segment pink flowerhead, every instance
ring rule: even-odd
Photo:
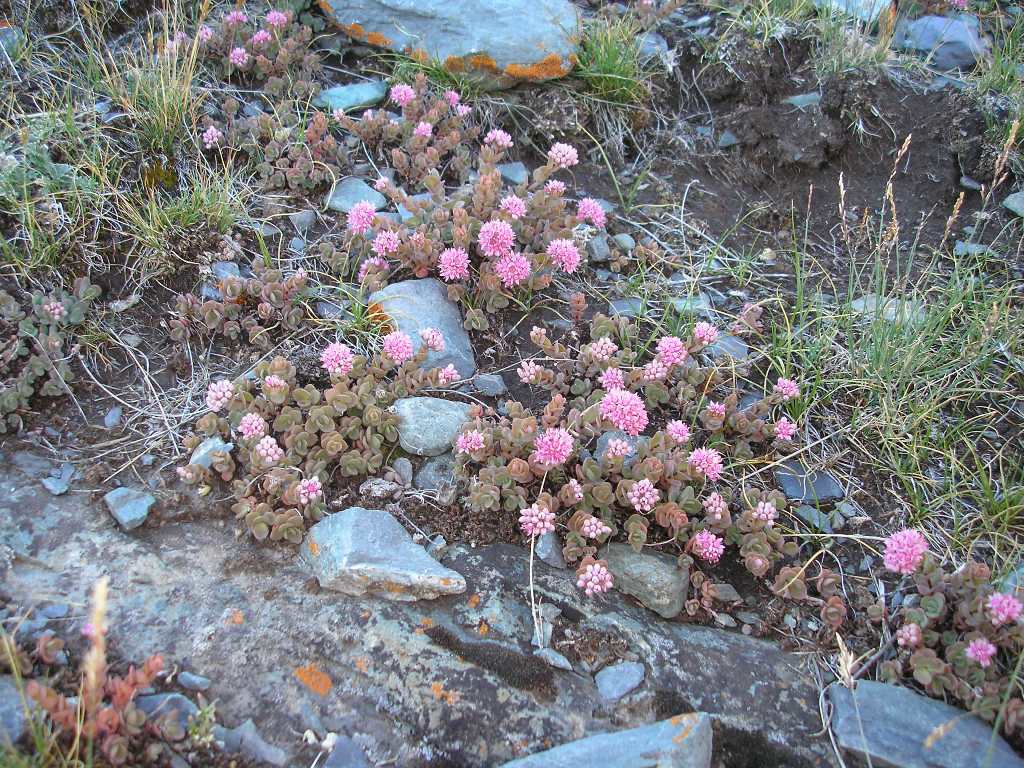
[[[536,437],[534,445],[535,449],[533,457],[538,463],[550,468],[560,465],[568,459],[572,452],[574,443],[573,438],[567,430],[560,428],[546,429]]]
[[[645,478],[634,484],[627,494],[627,498],[637,511],[642,512],[647,512],[651,511],[660,499],[660,493],[654,485],[649,479]]]
[[[555,514],[540,504],[535,503],[529,507],[520,510],[519,524],[522,531],[527,537],[539,536],[555,531]]]
[[[44,304],[43,309],[51,318],[55,322],[64,319],[67,313],[66,309],[63,303],[59,301],[51,301]]]
[[[486,223],[481,227],[478,238],[478,242],[482,252],[489,257],[497,258],[510,253],[515,243],[515,234],[512,228],[506,221],[494,220]]]
[[[770,502],[759,501],[752,512],[753,519],[766,523],[766,527],[772,527],[775,521],[778,517],[778,513],[776,507]]]
[[[400,245],[400,240],[398,234],[389,230],[382,230],[376,235],[370,248],[379,256],[384,257],[397,251]]]
[[[286,26],[289,21],[288,15],[284,12],[277,10],[271,10],[265,17],[266,22],[270,27],[279,28]]]
[[[994,627],[999,627],[1005,624],[1016,622],[1019,618],[1024,608],[1019,600],[1007,593],[995,593],[988,598],[987,605],[990,619]]]
[[[439,381],[442,386],[448,386],[461,378],[459,373],[453,364],[449,364],[439,372]]]
[[[346,225],[349,231],[361,235],[365,234],[372,228],[376,213],[374,204],[366,200],[355,203],[347,214]]]
[[[548,159],[549,163],[557,168],[564,169],[577,165],[579,161],[577,150],[570,145],[560,142],[552,145],[548,153]]]
[[[603,593],[609,591],[613,585],[613,578],[606,565],[598,562],[589,564],[577,571],[577,586],[584,591],[587,596]]]
[[[693,554],[704,561],[714,564],[718,562],[724,552],[724,542],[722,538],[707,530],[702,530],[695,534],[691,540],[691,546]]]
[[[537,382],[543,370],[536,362],[527,360],[522,362],[517,369],[517,375],[522,383],[533,384]]]
[[[713,492],[709,497],[701,503],[710,522],[715,523],[721,522],[725,517],[728,511],[728,505],[724,498],[717,492]]]
[[[197,35],[200,41],[204,43],[212,39],[213,35],[213,31],[212,28],[204,24],[199,30]]]
[[[460,117],[464,117],[472,112],[472,106],[465,104],[460,104],[455,107],[456,114]]]
[[[243,11],[237,10],[233,10],[227,14],[224,19],[225,24],[229,26],[234,26],[248,22],[248,16]]]
[[[968,658],[978,663],[981,667],[986,668],[990,666],[993,658],[997,652],[997,647],[985,638],[976,638],[970,642],[965,653]]]
[[[250,412],[244,415],[239,423],[239,431],[245,439],[250,439],[266,435],[268,428],[267,422],[259,414]]]
[[[390,100],[394,103],[404,108],[416,98],[416,92],[412,87],[406,84],[395,84],[390,91]]]
[[[589,351],[596,361],[607,361],[617,352],[619,348],[608,336],[604,336],[593,342],[589,346]]]
[[[259,441],[255,447],[255,453],[262,462],[267,465],[272,465],[284,457],[284,452],[273,436],[265,436]]]
[[[605,524],[602,520],[594,516],[591,516],[583,521],[580,532],[584,538],[591,539],[596,539],[604,535],[611,533],[611,528]]]
[[[267,30],[261,29],[254,34],[251,39],[251,43],[255,46],[263,45],[269,42],[272,38],[271,34]]]
[[[783,400],[786,401],[799,397],[800,391],[796,382],[790,379],[779,377],[774,388],[774,392],[782,396]]]
[[[433,132],[433,126],[428,122],[422,121],[417,124],[412,135],[423,138],[428,138],[432,136]]]
[[[530,261],[522,253],[509,253],[499,258],[495,264],[494,270],[506,288],[513,287],[523,282],[529,278],[531,271]]]
[[[461,248],[448,248],[441,252],[438,262],[440,276],[447,282],[469,278],[469,257],[465,250]]]
[[[526,202],[521,198],[515,195],[508,195],[502,199],[499,206],[502,211],[508,214],[512,219],[517,220],[526,214],[527,210]]]
[[[584,497],[584,493],[581,485],[574,477],[568,481],[567,486],[569,487],[573,500],[576,502],[582,501]]]
[[[205,148],[207,149],[211,149],[218,145],[223,138],[223,133],[215,126],[209,126],[203,133],[201,137]]]
[[[600,411],[601,417],[608,420],[617,428],[634,437],[638,435],[646,428],[648,421],[648,416],[642,399],[636,394],[623,389],[618,389],[607,392],[602,399],[600,405]]]
[[[422,340],[427,346],[430,351],[441,353],[445,350],[445,342],[444,337],[440,330],[435,328],[424,328],[420,330],[420,336]]]
[[[797,431],[797,425],[790,421],[784,416],[777,420],[774,426],[774,430],[775,436],[778,440],[787,441],[791,440],[795,435]]]
[[[456,441],[456,453],[469,454],[483,449],[485,443],[483,433],[478,430],[470,430],[459,435]]]
[[[230,51],[229,60],[232,65],[239,68],[244,67],[248,63],[249,57],[245,49],[241,47],[235,47]]]
[[[358,282],[362,283],[371,271],[382,272],[388,270],[389,264],[387,260],[378,256],[373,256],[365,259],[360,265],[357,277]]]
[[[571,274],[575,272],[579,265],[581,260],[581,256],[573,241],[569,239],[555,239],[550,242],[547,247],[546,252],[559,267],[564,271]]]
[[[696,324],[694,330],[694,337],[700,342],[706,345],[712,344],[718,339],[719,333],[717,329],[711,324],[703,321]]]
[[[461,97],[457,91],[449,89],[444,92],[443,96],[446,102],[450,107],[454,108],[460,103]]]
[[[689,465],[712,482],[717,481],[720,477],[724,469],[721,455],[716,449],[710,448],[698,448],[693,451],[688,460]]]
[[[691,435],[690,427],[684,422],[680,420],[672,420],[667,423],[666,428],[666,432],[673,442],[680,445],[689,442]]]
[[[548,195],[555,196],[562,196],[566,190],[566,186],[564,182],[556,179],[551,179],[544,185],[544,190]]]
[[[896,633],[896,638],[898,646],[910,649],[915,649],[920,645],[922,637],[921,627],[915,623],[908,623],[899,628]]]
[[[904,529],[888,537],[885,542],[884,564],[887,569],[902,574],[910,574],[916,571],[921,564],[925,554],[928,550],[928,545],[923,535],[917,529]]]
[[[617,438],[613,438],[608,441],[605,452],[606,458],[618,458],[625,457],[631,454],[633,449],[629,442],[623,439]]]
[[[688,356],[688,353],[684,344],[678,337],[672,336],[665,336],[658,340],[657,349],[657,357],[666,365],[670,367],[684,363]]]
[[[209,409],[213,412],[218,412],[230,401],[234,394],[234,386],[232,382],[225,379],[210,383],[206,396],[206,403]]]
[[[327,346],[321,353],[321,363],[326,372],[331,376],[345,376],[353,369],[354,357],[350,349],[346,345],[339,342],[334,342]]]
[[[708,413],[713,417],[718,418],[724,418],[726,414],[726,406],[722,403],[714,401],[709,401],[707,408]]]
[[[601,387],[608,391],[623,389],[625,385],[622,371],[617,368],[608,368],[600,375],[599,380]]]
[[[502,149],[510,149],[513,145],[513,141],[510,135],[505,131],[498,129],[493,129],[485,135],[484,142],[485,145],[492,145]]]
[[[390,186],[390,182],[388,178],[381,175],[374,183],[374,189],[379,192],[383,192],[387,190]],[[369,115],[370,111],[365,114]]]
[[[382,348],[385,355],[397,364],[401,364],[413,357],[414,352],[412,343],[408,335],[399,331],[395,331],[385,336],[382,342]]]
[[[659,358],[654,358],[643,368],[643,377],[645,381],[660,381],[666,379],[669,374],[669,367]]]
[[[580,221],[588,221],[598,228],[602,228],[606,225],[607,217],[603,208],[599,202],[592,198],[583,198],[578,202],[577,219]]]
[[[316,477],[300,480],[298,488],[298,495],[300,504],[304,506],[311,504],[321,497],[323,489],[320,480]]]

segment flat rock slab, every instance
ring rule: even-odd
[[[449,0],[320,0],[321,9],[351,37],[359,41],[428,59],[442,65],[449,71],[473,78],[486,88],[504,88],[522,81],[536,82],[565,76],[575,63],[573,38],[578,34],[578,13],[569,0],[464,0],[454,3]]]
[[[635,662],[623,662],[603,668],[594,678],[602,698],[608,701],[616,701],[635,689],[643,682],[645,675],[645,669],[642,663]]]
[[[150,509],[156,500],[152,494],[136,489],[125,487],[121,487],[108,492],[103,499],[110,513],[117,521],[124,530],[131,530],[140,526],[146,521]]]
[[[854,692],[836,682],[829,687],[828,694],[833,706],[832,729],[841,748],[869,761],[877,768],[1022,768],[1024,762],[1001,737],[992,738],[991,726],[974,716],[940,701],[922,696],[906,688],[873,681],[859,681]]]
[[[426,361],[428,367],[444,367],[452,363],[462,377],[471,377],[477,368],[468,334],[462,324],[462,317],[457,305],[450,301],[445,287],[438,279],[424,278],[393,283],[370,295],[369,302],[379,304],[398,329],[409,336],[417,348],[420,342],[420,331],[426,328],[436,328],[444,335],[445,347],[444,352],[429,352]]]
[[[614,585],[617,590],[633,596],[650,609],[666,618],[673,618],[681,612],[686,598],[689,581],[689,569],[679,567],[675,558],[659,553],[635,552],[628,544],[612,543],[602,552],[614,579]]]
[[[442,566],[420,546],[414,543],[406,530],[388,511],[351,507],[343,511],[329,516],[310,528],[302,545],[301,558],[316,577],[321,587],[354,596],[373,595],[392,600],[407,601],[436,598],[441,595],[458,594],[466,590],[466,581],[460,574]]]
[[[20,739],[27,729],[27,720],[23,702],[13,678],[8,675],[2,675],[0,679],[0,746],[16,742]]]
[[[355,178],[347,178],[335,185],[330,192],[326,201],[326,206],[331,210],[342,213],[347,213],[358,203],[364,201],[370,202],[377,211],[381,210],[387,205],[387,199],[361,179]]]
[[[817,506],[821,504],[830,503],[843,499],[845,495],[844,489],[832,475],[825,471],[809,470],[798,459],[793,458],[784,460],[774,473],[776,481],[787,499]]]
[[[955,17],[927,15],[916,19],[899,28],[894,40],[896,47],[926,57],[931,65],[940,70],[971,70],[978,60],[986,55],[989,49],[989,42],[980,34],[978,17],[967,14],[961,14]]]
[[[461,427],[468,420],[471,408],[469,404],[429,397],[400,398],[394,405],[399,421],[398,427],[400,443],[403,449],[410,453],[420,456],[438,456],[450,450]]]
[[[710,768],[713,742],[712,719],[704,713],[688,713],[643,727],[600,734],[559,746],[549,750],[505,763],[503,768],[579,768],[583,766],[600,766],[604,768]]]
[[[335,86],[323,90],[313,99],[313,105],[333,112],[339,110],[346,112],[357,109],[374,106],[384,99],[387,93],[387,84],[379,79],[365,82]]]

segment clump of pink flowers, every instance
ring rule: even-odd
[[[43,307],[44,311],[50,316],[53,321],[60,321],[66,316],[67,312],[64,304],[59,301],[53,301],[46,303]]]
[[[234,387],[233,382],[223,379],[209,384],[206,396],[206,403],[209,409],[213,412],[219,412],[231,399],[234,395]]]
[[[519,524],[522,531],[528,537],[540,536],[555,531],[555,514],[544,506],[534,502],[530,507],[520,510]]]
[[[395,363],[400,365],[413,357],[414,353],[412,342],[408,335],[400,331],[394,331],[383,338],[382,345],[382,349],[385,355]]]
[[[339,342],[334,342],[327,346],[321,354],[321,363],[326,372],[331,376],[345,376],[352,370],[354,362],[354,356],[350,349],[345,345]]]
[[[971,641],[968,645],[965,654],[968,658],[976,662],[983,668],[989,667],[998,650],[996,646],[982,636]]]
[[[460,94],[454,90],[449,89],[444,91],[443,97],[448,105],[453,108],[459,105],[461,98]]]
[[[483,224],[479,232],[478,241],[481,250],[487,257],[497,258],[510,253],[515,243],[515,234],[511,227],[506,221],[494,220]]]
[[[625,457],[631,454],[633,449],[629,442],[620,438],[613,438],[608,441],[605,452],[606,457],[613,458]]]
[[[636,394],[623,389],[618,389],[607,392],[600,402],[600,413],[601,417],[611,422],[615,427],[631,436],[637,436],[646,428],[648,421],[648,415],[642,399]]]
[[[500,258],[494,265],[494,270],[506,288],[513,287],[525,281],[530,276],[531,268],[529,260],[522,253],[508,253]]]
[[[492,145],[502,149],[510,149],[513,145],[512,137],[505,131],[498,129],[492,129],[485,135],[484,144],[488,145]]]
[[[758,502],[752,513],[753,519],[766,523],[768,527],[772,526],[774,522],[778,517],[778,513],[776,507],[770,502],[762,501]]]
[[[202,133],[201,138],[205,148],[209,150],[213,148],[219,144],[223,138],[223,132],[219,130],[216,126],[210,126]]]
[[[384,258],[377,256],[367,257],[361,264],[357,276],[357,280],[361,283],[365,280],[367,275],[373,270],[378,272],[382,272],[387,270],[389,266],[389,262]]]
[[[657,359],[661,360],[664,364],[670,367],[681,364],[686,360],[688,353],[682,341],[678,338],[674,336],[663,336],[659,341],[657,345]]]
[[[713,482],[719,479],[724,469],[723,463],[721,455],[716,449],[710,448],[698,448],[693,451],[688,460],[689,465],[709,480]]]
[[[227,26],[235,26],[246,23],[248,20],[248,16],[243,11],[237,10],[233,10],[225,15],[224,21]]]
[[[272,37],[270,33],[266,30],[263,29],[259,30],[252,36],[251,41],[254,46],[258,46],[263,45],[271,41]]]
[[[722,538],[707,530],[700,531],[691,538],[691,550],[695,556],[705,561],[713,564],[718,562],[724,552],[724,542]]]
[[[279,376],[271,374],[264,379],[264,384],[267,388],[272,390],[283,389],[287,387],[287,382]]]
[[[275,438],[271,436],[264,436],[257,444],[254,449],[256,454],[263,463],[267,465],[273,465],[284,457],[284,451],[277,442]]]
[[[267,423],[263,417],[256,413],[249,412],[245,414],[241,419],[239,423],[239,431],[245,439],[250,439],[266,435],[268,427]]]
[[[547,181],[544,187],[544,191],[549,195],[554,196],[560,196],[564,194],[566,190],[566,186],[564,182],[556,179],[552,179]]]
[[[289,20],[288,14],[279,10],[272,10],[266,15],[265,19],[268,26],[275,28],[280,28],[285,26],[288,24]]]
[[[689,426],[681,420],[671,420],[666,426],[666,431],[670,438],[677,444],[684,444],[690,441],[691,434]]]
[[[1018,621],[1024,608],[1021,602],[1012,595],[1004,593],[995,593],[988,598],[987,605],[989,617],[994,627],[998,627]]]
[[[433,127],[429,122],[421,121],[417,125],[413,132],[413,135],[422,138],[430,138],[433,133]]]
[[[314,502],[322,496],[323,489],[320,481],[317,477],[313,477],[300,481],[298,488],[298,495],[300,504],[304,505],[308,505]]]
[[[235,47],[230,51],[229,60],[232,65],[238,68],[245,67],[249,60],[249,56],[245,49],[241,47]]]
[[[896,638],[898,646],[910,649],[915,649],[920,645],[922,637],[921,627],[915,623],[909,623],[897,629]]]
[[[543,369],[534,361],[527,360],[522,362],[517,369],[517,374],[521,382],[527,384],[536,383]]]
[[[615,343],[609,336],[604,336],[593,342],[589,346],[590,353],[596,360],[603,361],[609,360],[619,349]]]
[[[415,90],[410,86],[406,84],[396,84],[391,88],[389,96],[391,101],[403,108],[415,100],[416,96]]]
[[[453,364],[449,364],[439,371],[439,381],[442,386],[446,386],[458,380],[461,376]]]
[[[546,429],[536,437],[534,445],[534,457],[537,462],[545,467],[550,468],[563,464],[572,454],[574,442],[572,435],[566,430],[561,428]]]
[[[441,252],[439,256],[438,263],[440,276],[447,282],[469,278],[469,257],[465,250],[461,248],[448,248]]]
[[[424,328],[420,330],[420,336],[422,340],[431,351],[440,353],[444,351],[445,347],[445,343],[443,335],[439,329],[433,328]]]
[[[515,195],[509,195],[501,199],[499,207],[502,211],[508,214],[512,219],[517,220],[525,215],[527,211],[526,202],[521,198]]]
[[[928,549],[928,545],[922,533],[915,529],[905,529],[895,533],[886,539],[883,560],[886,568],[897,573],[906,574],[912,574],[919,568]]]
[[[589,596],[609,591],[613,585],[613,578],[606,565],[596,561],[583,567],[577,572],[577,586]]]
[[[580,221],[588,221],[596,227],[601,228],[605,227],[607,220],[607,216],[600,202],[592,198],[584,198],[579,201],[577,211],[577,219]]]
[[[695,324],[694,337],[700,342],[706,345],[713,344],[719,338],[719,333],[716,327],[709,323],[702,321]]]
[[[660,358],[654,358],[644,367],[643,374],[644,381],[657,381],[664,380],[669,374],[669,368]]]
[[[774,392],[778,394],[786,401],[799,397],[800,393],[799,387],[796,382],[790,379],[779,377],[774,387]]]
[[[710,401],[707,406],[707,410],[710,415],[716,418],[724,418],[726,414],[726,406],[722,403],[714,401]]]
[[[775,437],[780,440],[785,441],[791,440],[795,436],[797,429],[796,424],[790,421],[784,416],[777,420],[774,426]]]
[[[575,272],[579,265],[581,260],[581,256],[573,241],[568,239],[555,239],[548,244],[547,253],[558,266],[564,271],[571,274]]]
[[[384,257],[395,252],[399,249],[400,241],[398,234],[389,230],[383,230],[376,235],[370,248],[379,256]]]
[[[482,449],[485,443],[483,433],[478,430],[469,430],[459,435],[456,441],[456,453],[469,454]]]
[[[346,225],[349,231],[361,235],[365,234],[372,228],[376,214],[375,206],[371,202],[363,200],[355,204],[347,214]]]
[[[624,377],[621,370],[617,368],[608,368],[599,376],[599,382],[603,388],[609,391],[623,389],[624,387]]]
[[[566,169],[578,164],[579,160],[577,151],[573,146],[559,142],[552,145],[548,153],[548,160],[554,166],[561,169]]]
[[[724,520],[728,511],[728,505],[724,498],[717,492],[712,492],[709,497],[702,502],[708,520],[713,523],[718,523]]]
[[[650,512],[660,500],[660,493],[648,478],[644,478],[634,484],[632,488],[627,492],[627,498],[636,510],[640,512]]]
[[[611,528],[600,519],[595,516],[591,516],[582,522],[580,531],[584,538],[592,539],[596,539],[604,535],[611,533]]]

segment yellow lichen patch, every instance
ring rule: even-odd
[[[348,25],[342,25],[342,29],[352,38],[360,40],[367,40],[367,34],[362,26],[357,23],[353,23]]]
[[[677,735],[673,737],[673,743],[680,744],[686,740],[691,734],[696,723],[696,718],[692,715],[679,715],[672,718],[670,722],[675,726],[683,725],[682,729]]]
[[[478,633],[482,636],[486,636],[490,632],[490,628],[487,622],[483,620],[481,620],[477,628]]]
[[[369,669],[369,661],[364,657],[360,657],[355,660],[355,665],[358,670],[363,673],[367,673]]]
[[[446,691],[441,682],[435,682],[431,684],[431,689],[435,699],[445,701],[448,705],[453,705],[457,703],[459,699],[459,693],[452,691]]]
[[[385,582],[385,588],[389,593],[396,594],[406,594],[409,590],[409,586],[394,582]]]
[[[315,556],[319,556],[319,546],[316,541],[311,538],[310,537],[308,545],[308,549],[311,555]]]
[[[390,45],[391,40],[379,32],[371,32],[366,35],[366,42],[374,46],[383,47]]]
[[[555,53],[551,53],[538,62],[526,65],[512,63],[505,68],[505,74],[520,80],[533,81],[540,81],[562,77],[570,71],[571,67],[567,68],[563,65],[561,57]]]
[[[461,73],[465,71],[465,62],[461,57],[455,56],[449,56],[444,61],[443,65],[446,70],[453,73]]]
[[[319,696],[324,697],[331,689],[333,684],[329,676],[318,668],[316,665],[312,663],[294,670],[294,676],[306,687],[311,691]]]
[[[468,606],[475,609],[479,605],[481,601],[481,596],[477,593],[475,593],[469,597],[468,602]]]
[[[417,48],[409,51],[407,55],[416,62],[423,64],[429,63],[430,57],[428,53],[423,49]]]

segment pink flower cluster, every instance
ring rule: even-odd
[[[387,270],[389,266],[389,262],[384,258],[377,256],[367,257],[361,264],[357,276],[357,280],[360,284],[365,280],[368,274],[372,271],[379,272],[383,272]]]
[[[59,301],[53,301],[46,303],[43,307],[44,311],[51,317],[53,321],[60,321],[66,316],[67,312],[63,303]]]
[[[604,535],[611,533],[611,528],[600,519],[595,516],[591,516],[582,522],[580,532],[584,538],[591,539],[596,539]]]
[[[589,349],[590,353],[596,360],[603,361],[609,360],[619,349],[617,345],[609,337],[605,336],[590,344]]]
[[[281,377],[271,374],[264,379],[264,384],[267,388],[272,390],[279,389],[283,389],[287,387],[287,382]]]
[[[406,84],[396,84],[391,88],[389,96],[392,102],[404,108],[416,98],[415,90],[410,86]]]
[[[678,337],[672,336],[665,336],[658,340],[657,349],[657,358],[667,366],[671,367],[682,363],[686,360],[688,353],[683,343]]]
[[[300,504],[304,505],[308,505],[314,502],[322,496],[323,489],[320,481],[318,477],[313,477],[300,481],[298,488],[298,495]]]
[[[716,449],[708,448],[698,448],[693,451],[688,460],[689,465],[712,482],[716,481],[720,478],[724,468],[721,455]]]
[[[571,455],[574,443],[573,437],[567,430],[560,428],[546,429],[536,437],[534,445],[535,449],[533,458],[540,464],[550,468],[563,464]]]
[[[728,505],[724,498],[717,492],[713,492],[709,497],[702,502],[702,504],[709,522],[716,523],[721,522],[725,517],[728,511]]]
[[[577,220],[582,221],[588,221],[598,228],[602,228],[606,225],[607,219],[606,213],[600,203],[596,200],[592,198],[584,198],[579,201],[577,211]]]
[[[502,149],[510,149],[513,145],[512,137],[505,131],[498,129],[492,129],[485,135],[484,144],[489,145],[493,145]]]
[[[573,146],[560,142],[552,145],[548,153],[548,159],[551,165],[561,169],[565,169],[577,165],[579,161],[577,151]]]
[[[515,195],[508,195],[501,200],[499,206],[502,211],[508,214],[512,219],[517,220],[525,215],[527,211],[527,206],[525,201],[521,198]]]
[[[774,430],[775,436],[778,440],[785,441],[789,441],[794,437],[797,431],[797,425],[790,421],[784,416],[775,421]]]
[[[506,288],[513,287],[527,280],[531,273],[531,266],[529,261],[522,253],[508,253],[500,258],[494,265],[494,270]]]
[[[581,256],[573,241],[569,239],[555,239],[548,244],[546,252],[559,267],[564,271],[571,274],[575,272],[581,261]]]
[[[206,403],[209,409],[213,412],[218,412],[230,401],[234,394],[234,387],[232,382],[226,379],[222,379],[209,385],[206,395]]]
[[[461,376],[453,364],[449,364],[439,371],[439,381],[441,385],[446,386],[458,380]]]
[[[259,30],[252,36],[251,41],[254,46],[258,46],[263,45],[271,41],[272,38],[271,33],[264,29]]]
[[[493,258],[504,256],[510,253],[515,243],[515,234],[512,228],[506,221],[498,220],[493,220],[482,225],[478,237],[478,241],[481,251],[487,256]]]
[[[971,641],[967,647],[965,654],[968,658],[976,662],[983,668],[989,667],[998,650],[996,646],[986,639],[982,637]]]
[[[205,148],[209,150],[213,148],[219,144],[223,138],[223,132],[219,130],[216,126],[210,126],[202,133],[201,138]]]
[[[389,230],[383,230],[376,235],[370,248],[379,256],[383,257],[396,252],[400,245],[400,239],[397,233]]]
[[[240,47],[235,47],[230,51],[229,58],[230,63],[235,67],[240,68],[245,67],[248,62],[249,58],[248,54],[244,48]]]
[[[922,637],[921,627],[915,623],[908,623],[898,629],[896,633],[896,638],[898,646],[910,649],[915,649],[920,645]]]
[[[529,507],[520,510],[519,524],[522,531],[528,537],[540,536],[555,530],[555,514],[540,504],[535,503]]]
[[[257,444],[254,449],[257,456],[265,465],[272,465],[284,457],[284,452],[273,436],[264,436]]]
[[[578,573],[577,587],[584,591],[586,595],[591,596],[609,591],[613,585],[613,578],[606,566],[599,562],[589,564]]]
[[[905,529],[895,533],[886,539],[883,559],[885,567],[889,570],[903,574],[912,574],[919,568],[928,549],[928,545],[923,535],[917,529]]]
[[[430,138],[433,133],[433,127],[429,122],[421,121],[417,125],[413,132],[413,135],[422,138]]]
[[[456,453],[469,454],[481,450],[484,446],[485,442],[483,433],[478,430],[470,430],[459,435],[456,441]]]
[[[280,28],[285,26],[288,24],[289,20],[287,13],[277,10],[272,10],[266,15],[265,19],[268,26],[276,28]]]
[[[1024,608],[1021,602],[1011,595],[1006,593],[995,593],[988,598],[987,605],[990,620],[995,627],[1018,621]]]
[[[533,361],[523,361],[517,369],[517,375],[522,383],[531,384],[536,383],[542,371],[542,367]]]
[[[553,196],[560,196],[564,194],[566,190],[566,186],[564,182],[556,179],[552,179],[545,183],[544,190],[546,194]]]
[[[444,92],[443,97],[450,107],[454,108],[460,103],[461,97],[457,91],[449,89]]]
[[[648,478],[644,478],[633,485],[633,486],[627,493],[627,498],[636,510],[640,512],[650,512],[660,500],[660,493],[654,485]]]
[[[718,562],[724,552],[724,542],[722,538],[707,530],[701,530],[692,537],[691,544],[693,554],[705,561],[713,564]]]
[[[430,351],[439,353],[445,351],[445,341],[443,335],[439,329],[433,328],[424,328],[420,330],[420,336],[422,340],[427,346]]]
[[[578,502],[583,500],[584,496],[583,490],[580,484],[575,478],[571,478],[567,483],[574,501]]]
[[[224,23],[228,26],[235,26],[246,23],[248,20],[248,16],[243,11],[237,10],[233,10],[227,14],[224,19]]]
[[[719,333],[716,327],[709,323],[701,321],[696,324],[694,330],[694,337],[700,342],[706,345],[713,344],[719,338]]]
[[[349,231],[361,235],[365,234],[372,228],[376,214],[375,206],[371,202],[363,200],[357,203],[351,208],[347,215],[346,224]]]
[[[669,367],[660,359],[656,357],[647,364],[643,370],[643,377],[645,381],[660,381],[666,379],[669,373]]]
[[[266,435],[268,427],[267,423],[263,417],[256,413],[249,412],[242,417],[239,423],[239,431],[245,439],[250,439]]]
[[[767,527],[771,527],[778,516],[777,508],[770,502],[758,502],[752,513],[754,519],[767,524]]]
[[[605,451],[605,456],[609,458],[618,458],[627,456],[631,454],[633,449],[629,442],[623,439],[617,438],[613,438],[608,441]]]
[[[321,354],[321,363],[326,372],[331,376],[345,376],[352,370],[354,362],[354,356],[350,349],[345,345],[339,342],[334,342],[326,347]]]
[[[684,444],[690,441],[691,434],[689,426],[681,420],[671,420],[666,426],[666,431],[670,438],[677,444]]]
[[[609,391],[623,389],[624,387],[624,377],[622,371],[617,368],[608,368],[600,375],[599,380],[601,387]]]
[[[713,418],[724,418],[726,414],[726,406],[722,403],[714,401],[709,401],[707,407],[707,411]]]
[[[447,282],[469,278],[469,258],[467,252],[461,248],[448,248],[441,252],[438,261],[440,276]]]
[[[413,357],[414,353],[413,346],[410,338],[404,333],[400,331],[394,331],[383,338],[382,345],[383,353],[394,362],[400,365]]]
[[[800,393],[799,387],[796,382],[790,379],[779,377],[774,387],[774,392],[782,396],[783,400],[786,401],[799,397]]]
[[[605,394],[600,403],[600,416],[609,421],[617,428],[634,437],[640,434],[646,427],[648,423],[648,415],[642,399],[636,394],[623,389],[615,389]]]

